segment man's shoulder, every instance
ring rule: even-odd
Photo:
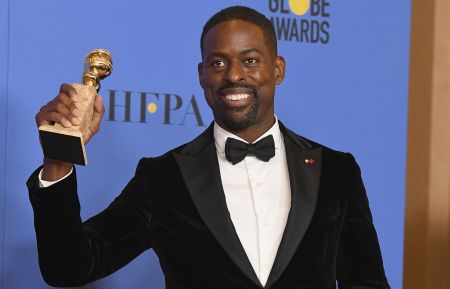
[[[282,123],[280,121],[280,129],[284,137],[286,137],[290,139],[297,145],[305,149],[317,149],[319,148],[325,151],[332,153],[340,154],[345,153],[338,150],[333,149],[321,143],[317,142],[297,133],[292,130],[288,128]]]
[[[321,143],[317,142],[295,132],[289,129],[280,122],[280,127],[283,135],[291,140],[297,145],[304,149],[313,150],[317,149],[321,150],[322,156],[323,158],[328,160],[345,161],[354,160],[352,154],[347,152],[338,150],[330,147]]]

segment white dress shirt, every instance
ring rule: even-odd
[[[275,124],[264,134],[254,142],[268,135],[273,134],[275,146],[275,155],[267,162],[258,159],[254,156],[248,156],[240,162],[234,165],[225,158],[225,143],[227,138],[231,137],[245,142],[244,140],[223,129],[215,122],[214,127],[214,136],[221,176],[226,202],[232,222],[242,245],[252,266],[262,285],[266,284],[278,250],[287,220],[291,202],[291,193],[285,149],[283,137],[279,128],[278,119]]]
[[[216,123],[214,123],[214,136],[222,183],[228,208],[232,222],[242,245],[252,266],[262,285],[266,284],[278,250],[287,220],[291,203],[290,184],[284,143],[277,119],[275,123],[268,131],[255,141],[272,134],[274,139],[275,149],[275,155],[267,162],[262,161],[253,156],[248,156],[240,162],[234,165],[225,158],[225,140],[230,137],[246,142],[246,141],[223,129]],[[42,169],[38,176],[40,187],[47,187],[62,180],[71,174],[72,170],[64,177],[54,182],[43,181],[41,177]]]

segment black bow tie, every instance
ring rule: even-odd
[[[257,158],[266,162],[275,155],[275,149],[274,140],[272,135],[268,135],[257,142],[252,144],[248,144],[239,140],[232,138],[227,138],[225,146],[225,153],[227,160],[231,162],[233,165],[241,161],[248,155],[253,155],[257,157]]]

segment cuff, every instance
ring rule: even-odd
[[[69,176],[73,171],[73,166],[69,173],[64,176],[61,178],[55,181],[48,181],[42,180],[42,173],[43,169],[41,169],[38,175],[38,179],[39,183],[38,182],[39,188],[45,188],[57,183],[63,180]]]

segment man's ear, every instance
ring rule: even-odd
[[[199,63],[198,64],[198,72],[199,82],[201,87],[204,88],[204,78],[203,67],[203,63],[201,62]]]
[[[286,65],[284,57],[280,56],[277,56],[275,60],[275,81],[276,85],[281,84],[283,81],[285,77],[285,73]]]

